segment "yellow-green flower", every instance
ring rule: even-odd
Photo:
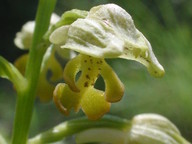
[[[46,102],[52,100],[53,96],[53,92],[57,83],[61,81],[63,81],[63,68],[65,64],[66,64],[68,60],[75,56],[75,53],[69,50],[61,50],[58,46],[50,45],[47,49],[42,62],[41,68],[38,85],[37,90],[37,94],[39,98],[42,102]],[[21,31],[16,34],[16,37],[14,41],[16,46],[21,49],[23,49],[28,50],[31,46],[33,34],[35,23],[35,21],[31,21],[29,22],[28,22],[23,26]],[[23,75],[25,74],[26,62],[27,64],[28,57],[28,53],[19,57],[14,63],[14,64]],[[50,25],[50,27],[54,25],[59,22],[60,17],[55,14],[52,14]]]
[[[68,49],[73,50],[79,53],[79,55],[70,61],[65,68],[64,73],[64,77],[66,84],[62,83],[58,84],[54,92],[54,99],[57,106],[64,114],[69,114],[70,110],[73,109],[77,112],[81,107],[83,110],[90,119],[98,119],[105,113],[109,111],[110,103],[118,101],[122,98],[124,91],[123,85],[111,68],[105,61],[106,58],[120,58],[138,61],[146,66],[150,74],[156,77],[160,77],[164,75],[164,70],[157,60],[148,41],[140,31],[135,28],[132,18],[124,9],[114,4],[107,4],[94,7],[89,11],[88,15],[84,18],[79,18],[71,24],[62,26],[56,29],[50,36],[50,40],[53,44],[58,45],[63,49]],[[105,92],[95,89],[94,85],[99,75],[101,75],[105,82]],[[77,81],[75,80],[76,76],[79,71],[81,71],[81,76]]]
[[[16,38],[15,36],[14,42],[17,47],[21,49],[26,49],[26,50],[30,48],[32,43],[32,39],[35,26],[35,21],[29,21],[25,23],[22,27],[21,31],[16,33]],[[51,17],[50,25],[53,25],[59,21],[60,17],[54,13],[53,13]]]

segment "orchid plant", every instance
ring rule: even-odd
[[[17,93],[17,103],[15,119],[12,140],[12,144],[40,144],[53,143],[63,139],[68,136],[75,135],[77,143],[92,143],[131,144],[146,144],[151,143],[158,144],[188,144],[174,124],[164,117],[156,114],[143,114],[136,116],[130,120],[108,115],[104,116],[110,109],[111,104],[121,100],[124,94],[124,85],[110,66],[105,60],[119,58],[137,61],[146,66],[149,73],[155,77],[162,77],[164,74],[164,70],[153,53],[152,48],[149,42],[145,37],[135,26],[131,16],[122,8],[114,4],[108,4],[96,6],[87,11],[74,9],[66,12],[60,17],[53,13],[56,0],[40,0],[35,22],[33,21],[27,22],[17,34],[14,41],[17,48],[28,50],[28,54],[23,55],[16,60],[14,64],[9,63],[7,60],[0,56],[0,76],[9,80],[12,82]],[[28,135],[34,102],[37,95],[41,102],[48,102],[53,100],[57,108],[65,115],[69,115],[71,110],[78,112],[80,107],[87,117],[77,119],[64,122],[45,132],[39,134],[32,138],[28,139]],[[99,76],[103,78],[105,85],[105,90],[103,91],[95,88],[95,83]],[[0,143],[7,143],[0,134]],[[80,73],[80,77],[76,76]]]

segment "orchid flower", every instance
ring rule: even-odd
[[[67,49],[74,50],[80,54],[68,62],[64,70],[64,78],[66,83],[58,83],[54,92],[54,100],[57,106],[64,114],[68,115],[72,108],[77,112],[81,107],[89,119],[97,119],[110,110],[110,103],[119,101],[122,97],[124,93],[124,87],[118,77],[112,69],[106,62],[105,59],[110,58],[120,58],[138,61],[139,62],[146,66],[150,74],[156,77],[160,77],[164,75],[164,69],[159,63],[154,54],[151,45],[141,32],[137,30],[130,15],[122,8],[114,4],[107,4],[94,7],[91,9],[85,18],[79,18],[71,24],[65,25],[55,29],[50,36],[51,43],[59,46],[63,50]],[[94,85],[99,75],[104,79],[105,85],[105,90],[104,92],[95,88]],[[76,82],[76,75],[81,70],[81,74],[78,80]]]
[[[69,59],[75,56],[75,53],[69,50],[61,50],[59,47],[51,45],[47,48],[47,50],[44,56],[42,64],[41,69],[38,86],[37,90],[37,94],[39,98],[42,102],[46,102],[51,100],[53,96],[53,91],[55,87],[55,86],[59,81],[63,81],[63,76],[62,78],[63,72],[63,68]],[[28,22],[23,26],[21,31],[17,33],[14,42],[17,47],[24,50],[28,50],[31,46],[33,34],[35,23],[35,21],[31,21],[29,22]],[[23,75],[25,74],[25,69],[28,58],[28,54],[24,54],[17,59],[16,60],[14,64]],[[60,17],[53,13],[51,19],[50,26],[50,30],[53,25],[54,25],[59,22]]]
[[[26,22],[22,27],[21,31],[16,33],[16,38],[15,36],[14,42],[17,47],[21,49],[29,49],[31,46],[33,34],[35,26],[35,21],[28,21],[30,22]],[[60,18],[57,14],[53,13],[51,17],[50,24],[51,25],[53,25],[58,22]]]
[[[152,114],[148,113],[150,114],[141,114],[137,115],[131,120],[131,124],[127,123],[130,124],[122,130],[121,129],[103,128],[91,128],[87,130],[83,131],[76,135],[76,143],[80,144],[87,143],[91,143],[95,142],[97,143],[101,142],[113,144],[118,144],[116,143],[123,144],[174,144],[189,144],[189,142],[183,138],[179,130],[178,129],[171,121],[164,117],[160,115],[156,114]],[[104,133],[108,133],[106,134],[104,136]]]

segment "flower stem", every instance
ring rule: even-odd
[[[43,37],[49,26],[51,14],[55,6],[56,2],[56,0],[39,0],[38,10],[36,16],[36,22],[35,29],[33,37],[32,47],[30,49],[29,56],[29,60],[27,64],[26,71],[27,86],[20,91],[18,93],[16,108],[16,112],[15,116],[13,133],[12,138],[12,144],[26,144],[28,137],[28,136],[30,125],[33,109],[36,92],[39,76],[42,59],[47,47],[48,47],[49,42],[47,41],[43,41]]]
[[[55,142],[63,139],[68,136],[70,136],[74,134],[76,134],[85,130],[88,130],[94,128],[108,128],[116,130],[127,131],[131,126],[131,122],[125,119],[123,119],[113,116],[105,115],[102,119],[95,121],[89,120],[86,118],[79,118],[77,119],[64,122],[45,132],[40,134],[29,140],[29,144],[39,144]]]

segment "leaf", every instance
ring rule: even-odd
[[[17,90],[19,90],[23,89],[26,85],[26,81],[25,79],[19,71],[10,63],[5,59],[4,58],[0,56],[0,77],[10,80],[15,86]]]

